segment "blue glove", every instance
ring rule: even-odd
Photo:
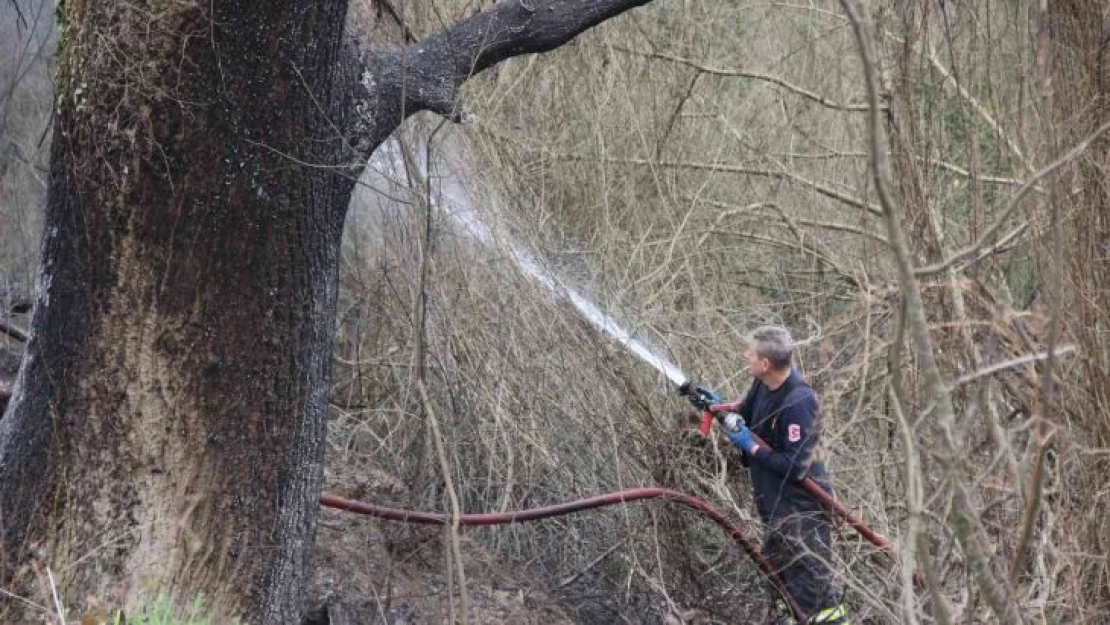
[[[731,443],[743,452],[747,454],[755,443],[751,430],[745,425],[741,425],[737,431],[728,433],[728,437]]]

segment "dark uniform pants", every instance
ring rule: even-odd
[[[807,616],[812,618],[824,609],[837,605],[838,599],[827,563],[831,554],[830,523],[825,513],[818,511],[803,512],[799,511],[782,518],[771,519],[767,526],[763,552],[771,565],[778,573],[787,590]]]

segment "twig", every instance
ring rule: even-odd
[[[970,382],[1003,371],[1047,359],[1050,355],[1048,351],[1044,351],[1012,359],[991,365],[960,377],[950,386],[951,390]],[[1053,350],[1052,355],[1059,356],[1075,353],[1077,347],[1073,345],[1064,345]]]
[[[875,215],[881,215],[883,211],[880,207],[816,181],[810,180],[792,172],[781,170],[772,170],[715,163],[707,163],[692,161],[674,161],[662,160],[656,161],[638,158],[594,157],[572,154],[549,154],[549,156],[556,159],[580,162],[597,162],[607,164],[618,164],[720,172],[790,180],[811,188],[820,194]]]
[[[46,572],[55,608],[59,621],[59,625],[66,625],[67,621],[64,609],[61,603],[53,577],[52,573],[49,567],[46,567]]]
[[[0,333],[6,334],[12,338],[21,342],[27,342],[28,338],[29,338],[27,332],[3,320],[0,320]]]
[[[557,587],[564,588],[575,582],[579,578],[622,546],[628,541],[628,536],[626,536],[613,545],[603,553],[593,559],[583,567],[573,574],[561,581]]]
[[[792,83],[773,75],[741,69],[715,67],[702,62],[662,52],[635,50],[619,46],[606,46],[610,49],[641,57],[668,61],[687,66],[701,73],[724,77],[737,77],[753,79],[771,83],[827,108],[844,111],[868,111],[869,105],[865,104],[843,104]]]

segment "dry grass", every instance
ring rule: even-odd
[[[824,396],[829,461],[840,497],[889,536],[902,536],[907,520],[905,446],[891,406],[890,373],[902,375],[912,443],[922,458],[924,522],[938,579],[959,623],[992,618],[967,580],[966,561],[948,519],[954,487],[940,476],[930,411],[912,350],[900,349],[898,286],[869,177],[863,84],[851,32],[839,7],[663,2],[592,32],[551,56],[514,60],[472,84],[467,101],[481,121],[463,129],[472,183],[493,190],[485,200],[497,223],[669,352],[683,369],[735,396],[746,387],[735,356],[750,325],[771,320],[789,323],[807,341],[802,364]],[[914,264],[949,266],[920,276],[938,365],[952,389],[960,464],[996,575],[1013,581],[1009,592],[1023,618],[1095,619],[1110,608],[1095,587],[1107,572],[1104,547],[1086,555],[1066,529],[1078,523],[1101,536],[1096,483],[1105,447],[1072,434],[1075,416],[1066,409],[1090,392],[1080,384],[1065,384],[1047,410],[1040,403],[1044,359],[1023,358],[1046,350],[1052,310],[1061,304],[1045,289],[1043,260],[1056,253],[1046,233],[1050,215],[1044,194],[1057,169],[1020,197],[1018,187],[1085,137],[1047,147],[1035,65],[1036,7],[984,2],[945,15],[923,6],[906,15],[880,5],[876,13],[897,196]],[[446,311],[430,334],[440,336],[442,405],[463,416],[451,434],[456,475],[467,509],[504,509],[627,484],[669,482],[742,507],[745,485],[720,454],[698,451],[676,454],[678,410],[660,376],[607,344],[544,291],[519,278],[504,253],[476,250],[443,233],[432,282]],[[491,534],[482,543],[514,556],[522,565],[542,556],[553,577],[635,532],[638,537],[609,556],[613,580],[668,595],[676,606],[714,609],[713,586],[737,583],[745,565],[722,554],[723,537],[692,533],[670,513],[636,513],[614,526],[606,519],[569,521],[598,528],[577,551]],[[859,614],[888,622],[931,618],[921,602],[903,603],[900,576],[851,536],[841,533],[838,568]],[[1044,493],[1020,561],[1016,552],[1030,502],[1029,478],[1042,457]],[[1073,379],[1077,359],[1056,358],[1054,380]],[[411,24],[419,34],[439,22],[409,5]],[[943,262],[978,242],[990,227],[997,231],[961,262]],[[543,491],[519,490],[529,474],[545,476]],[[400,451],[385,464],[415,462],[412,451]],[[1084,571],[1077,582],[1060,585],[1066,571]],[[439,3],[444,21],[461,4]],[[389,317],[406,315],[407,292]],[[1007,366],[986,376],[974,373],[999,362]],[[1055,434],[1045,455],[1039,442],[1051,431]],[[1067,328],[1055,345],[1072,341]]]

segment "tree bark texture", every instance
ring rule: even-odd
[[[1051,251],[1057,262],[1063,262],[1066,310],[1083,365],[1083,375],[1078,379],[1078,402],[1060,403],[1082,444],[1105,449],[1110,443],[1110,300],[1110,139],[1104,133],[1058,181],[1065,232],[1063,248]],[[1050,43],[1051,111],[1058,146],[1073,144],[1086,138],[1110,120],[1110,6],[1102,0],[1054,0],[1048,3],[1046,18]],[[1093,614],[1110,605],[1110,587],[1105,583],[1110,570],[1105,558],[1110,551],[1110,501],[1105,497],[1096,496],[1075,503],[1090,510],[1084,514],[1076,535],[1093,537],[1081,543],[1090,556],[1072,577]],[[1084,483],[1069,482],[1068,489],[1081,499],[1084,494],[1101,492],[1110,462],[1093,457],[1074,478]]]
[[[1110,312],[1105,304],[1110,298],[1110,273],[1106,269],[1110,255],[1110,138],[1104,135],[1096,139],[1068,175],[1063,176],[1062,187],[1074,202],[1067,212],[1074,237],[1066,250],[1059,250],[1074,284],[1074,300],[1069,307],[1076,316],[1073,325],[1077,333],[1091,400],[1087,409],[1096,446],[1110,446]],[[1110,10],[1105,2],[1090,0],[1058,0],[1049,3],[1046,17],[1052,48],[1052,112],[1060,145],[1070,145],[1089,137],[1095,130],[1110,121]]]
[[[320,488],[330,355],[334,333],[339,240],[354,181],[370,153],[409,115],[419,110],[456,111],[457,88],[472,74],[509,56],[555,48],[585,29],[648,0],[508,1],[408,47],[383,49],[345,43],[347,3],[306,0],[239,0],[215,3],[168,0],[137,2],[68,0],[59,8],[62,32],[41,279],[26,355],[0,428],[0,588],[33,597],[35,580],[49,566],[67,605],[78,608],[89,595],[111,605],[131,605],[163,592],[182,604],[202,592],[216,611],[252,622],[287,624],[301,622]],[[20,620],[15,604],[0,605],[0,620]]]

